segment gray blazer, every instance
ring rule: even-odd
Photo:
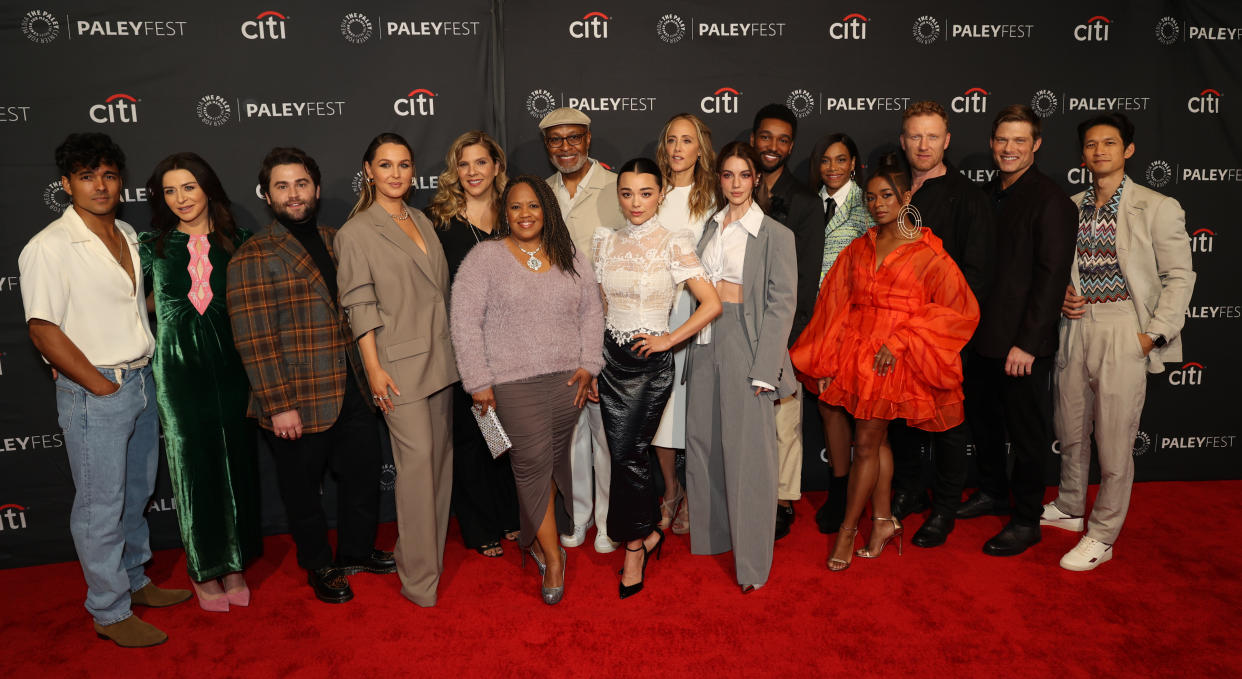
[[[776,386],[776,391],[767,394],[773,401],[793,394],[798,387],[787,348],[796,306],[797,270],[790,264],[796,261],[793,231],[765,215],[757,234],[748,239],[743,266],[743,309],[745,328],[752,352],[749,378]],[[709,219],[697,248],[700,257],[718,227],[714,219]],[[690,374],[690,362],[693,358],[695,345],[692,340],[687,356],[687,365],[684,374]]]
[[[1141,331],[1163,335],[1168,343],[1162,348],[1153,348],[1148,355],[1148,373],[1163,373],[1165,363],[1182,361],[1181,331],[1195,282],[1189,238],[1185,228],[1185,214],[1178,201],[1140,185],[1127,176],[1118,211],[1116,241],[1119,265],[1127,283],[1128,292],[1137,314]],[[1058,365],[1064,366],[1073,335],[1070,331],[1073,320],[1061,317]],[[1076,291],[1081,288],[1076,249],[1070,275]],[[1080,204],[1085,191],[1071,197],[1076,206]]]
[[[402,395],[392,395],[395,406],[422,399],[459,380],[449,332],[448,303],[450,288],[448,267],[442,247],[430,221],[419,211],[411,210],[410,214],[427,247],[424,254],[377,203],[354,216],[339,230],[334,245],[339,257],[338,278],[341,305],[346,311],[355,339],[374,329],[380,365],[393,379]]]

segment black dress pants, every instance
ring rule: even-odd
[[[895,421],[889,427],[889,439],[893,454],[894,467],[893,490],[913,494],[923,493],[927,486],[923,470],[924,451],[930,449],[935,469],[935,478],[933,488],[932,511],[953,517],[960,505],[968,470],[968,445],[971,439],[971,419],[968,415],[964,422],[943,432],[928,433],[905,425],[905,421]],[[980,398],[973,393],[971,376],[978,358],[970,349],[961,352],[964,374],[965,407],[969,413],[971,402]]]
[[[975,439],[981,491],[992,497],[1007,500],[1011,491],[1014,499],[1013,521],[1020,525],[1037,526],[1042,510],[1044,491],[1044,464],[1052,436],[1051,420],[1052,394],[1050,383],[1053,357],[1036,357],[1029,376],[1011,377],[1004,373],[1005,359],[974,357],[978,369],[971,374],[977,384],[978,398],[967,401],[968,413]],[[1012,477],[1007,476],[1006,432],[1014,458]]]
[[[347,380],[341,411],[335,423],[323,432],[304,434],[297,440],[284,440],[265,428],[263,433],[273,454],[279,490],[297,552],[298,565],[310,571],[333,563],[332,551],[327,538],[328,528],[320,491],[325,470],[330,469],[338,485],[337,503],[338,563],[355,563],[365,560],[374,548],[380,496],[380,445],[377,417],[366,403],[351,375]]]
[[[494,459],[472,413],[473,398],[456,383],[453,388],[453,475],[452,510],[457,519],[465,545],[472,549],[500,540],[504,532],[519,529],[519,521],[517,493],[509,454]]]

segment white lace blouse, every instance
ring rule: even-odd
[[[606,299],[606,329],[617,344],[628,344],[637,333],[662,334],[669,332],[670,312],[675,301],[678,284],[695,277],[705,279],[703,268],[696,254],[693,234],[688,230],[671,231],[659,223],[658,218],[654,217],[640,225],[629,224],[618,230],[600,227],[593,236],[593,260],[595,272]]]

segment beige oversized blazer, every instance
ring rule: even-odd
[[[1149,354],[1148,373],[1163,373],[1165,363],[1182,361],[1181,331],[1195,282],[1189,238],[1185,226],[1185,214],[1177,200],[1142,186],[1126,175],[1117,217],[1116,242],[1119,266],[1126,280],[1130,298],[1135,307],[1141,331],[1163,335],[1168,343],[1162,348],[1153,348]],[[1069,343],[1075,335],[1069,331],[1073,321],[1062,317],[1058,364],[1063,366],[1069,353]],[[1076,250],[1070,273],[1075,290],[1081,289]],[[1085,195],[1085,190],[1073,196],[1072,200],[1077,207]]]
[[[394,406],[425,398],[459,379],[450,338],[448,316],[450,286],[448,267],[442,247],[430,221],[419,211],[411,209],[410,214],[427,247],[426,254],[407,236],[380,205],[375,204],[356,215],[341,228],[334,243],[339,258],[338,283],[341,305],[346,311],[355,340],[374,329],[378,356],[382,368],[393,378],[402,395],[392,395]]]

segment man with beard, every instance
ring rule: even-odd
[[[590,117],[576,109],[565,107],[550,112],[539,123],[549,160],[558,171],[546,180],[553,190],[576,249],[590,259],[593,233],[601,226],[616,229],[624,225],[616,190],[617,176],[589,157],[591,140]],[[574,433],[571,450],[572,490],[572,528],[560,540],[565,547],[575,547],[583,544],[587,530],[593,522],[597,528],[594,546],[598,553],[612,552],[617,546],[606,535],[611,463],[599,404],[588,401],[581,414]]]
[[[995,251],[994,213],[986,195],[944,158],[951,139],[946,111],[935,101],[919,101],[911,104],[903,114],[900,143],[910,165],[913,195],[910,204],[919,211],[923,224],[942,240],[946,251],[961,270],[981,309],[985,309],[993,278]],[[919,450],[927,440],[926,435],[898,424],[890,427],[889,435],[893,450],[894,467],[892,513],[897,519],[932,506],[932,513],[910,541],[919,547],[933,547],[943,544],[954,527],[967,473],[968,421],[933,435],[936,476],[933,501],[929,504],[922,476]],[[979,396],[971,392],[972,340],[962,352],[966,403]]]
[[[348,322],[338,303],[336,257],[332,245],[337,229],[316,224],[321,172],[314,160],[298,148],[274,148],[265,156],[258,180],[275,219],[242,245],[233,256],[228,267],[228,303],[235,344],[243,360],[252,387],[248,415],[258,419],[275,460],[277,480],[300,565],[308,571],[308,581],[319,600],[340,604],[354,597],[346,576],[357,572],[392,573],[397,569],[391,553],[374,548],[379,499],[380,447],[376,418],[363,394],[367,384]],[[338,547],[335,562],[327,538],[327,522],[318,491],[326,468],[332,469],[338,484],[337,511]]]
[[[797,118],[787,106],[770,103],[760,109],[754,118],[750,142],[759,155],[764,178],[758,190],[757,201],[763,212],[794,232],[797,260],[787,264],[797,267],[797,299],[794,320],[787,344],[791,346],[806,326],[813,312],[819,284],[825,236],[825,209],[818,197],[786,170],[786,163],[792,152],[797,128]],[[787,536],[795,519],[793,504],[801,495],[802,442],[801,437],[802,391],[800,386],[795,393],[776,402],[776,419],[778,446],[778,501],[775,540]]]

